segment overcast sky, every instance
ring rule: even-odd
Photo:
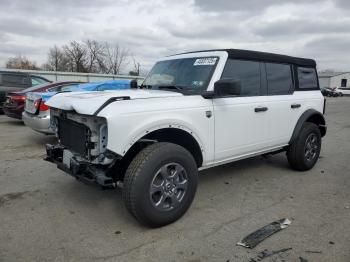
[[[201,49],[224,48],[237,48],[273,52],[316,59],[320,69],[350,70],[350,0],[288,0],[284,1],[274,0],[152,0],[31,0],[0,0],[0,66],[4,66],[6,58],[19,54],[25,55],[40,65],[45,62],[48,49],[54,45],[61,45],[73,40],[93,39],[118,43],[122,46],[128,48],[140,61],[144,68],[149,68],[157,58],[176,53]]]

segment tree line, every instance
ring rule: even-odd
[[[131,53],[128,49],[122,47],[118,44],[111,44],[107,42],[102,42],[88,39],[88,40],[82,42],[76,41],[72,41],[60,47],[56,46],[56,45],[49,49],[46,62],[39,68],[36,63],[21,55],[16,56],[8,59],[6,66],[8,68],[15,69],[44,70],[51,71],[74,72],[92,73],[115,74],[119,74],[125,70],[126,66],[130,67],[129,75],[140,75],[140,64]]]

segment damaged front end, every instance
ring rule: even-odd
[[[107,149],[108,137],[108,131],[106,119],[92,115],[84,115],[69,111],[51,108],[51,128],[55,133],[58,138],[59,143],[57,145],[47,144],[46,149],[47,155],[45,160],[57,164],[58,168],[85,182],[92,183],[96,183],[104,187],[115,187],[115,181],[108,173],[118,158],[116,154]]]

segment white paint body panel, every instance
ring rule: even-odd
[[[139,139],[148,133],[158,129],[171,127],[172,128],[178,128],[184,130],[193,135],[202,149],[203,157],[205,163],[209,163],[213,161],[214,157],[214,117],[206,118],[206,111],[213,111],[212,100],[207,100],[199,96],[184,96],[180,97],[172,97],[157,99],[138,99],[127,101],[122,101],[114,103],[105,108],[99,115],[107,119],[108,133],[108,149],[113,151],[123,156],[131,146]]]
[[[298,120],[303,113],[309,109],[313,109],[322,113],[323,111],[324,97],[320,91],[296,91],[291,95],[285,95],[269,96],[269,102],[266,104],[269,109],[269,134],[270,146],[275,145],[284,145],[288,144]],[[291,106],[293,104],[298,104],[302,105],[298,108],[292,109]]]
[[[256,152],[265,151],[285,146],[288,144],[298,120],[302,114],[309,109],[313,109],[322,112],[323,108],[323,97],[320,91],[299,91],[289,95],[264,96],[246,97],[237,97],[219,98],[213,100],[215,120],[215,162],[226,162],[231,159],[239,158],[243,155],[255,154]],[[269,109],[265,112],[255,113],[255,107],[266,107]],[[291,104],[301,104],[300,108],[292,109]]]
[[[130,99],[162,98],[179,96],[182,97],[183,95],[179,93],[166,91],[154,90],[129,89],[127,90],[109,90],[103,91],[85,92],[63,93],[58,94],[49,99],[46,104],[52,107],[58,108],[69,111],[73,110],[81,114],[91,115],[95,113],[98,108],[102,105],[109,99],[113,97],[130,97]]]

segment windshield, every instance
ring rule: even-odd
[[[219,59],[218,57],[199,57],[197,58],[189,58],[160,61],[156,63],[142,84],[141,88],[162,89],[180,92],[186,94],[199,94],[206,90]]]

